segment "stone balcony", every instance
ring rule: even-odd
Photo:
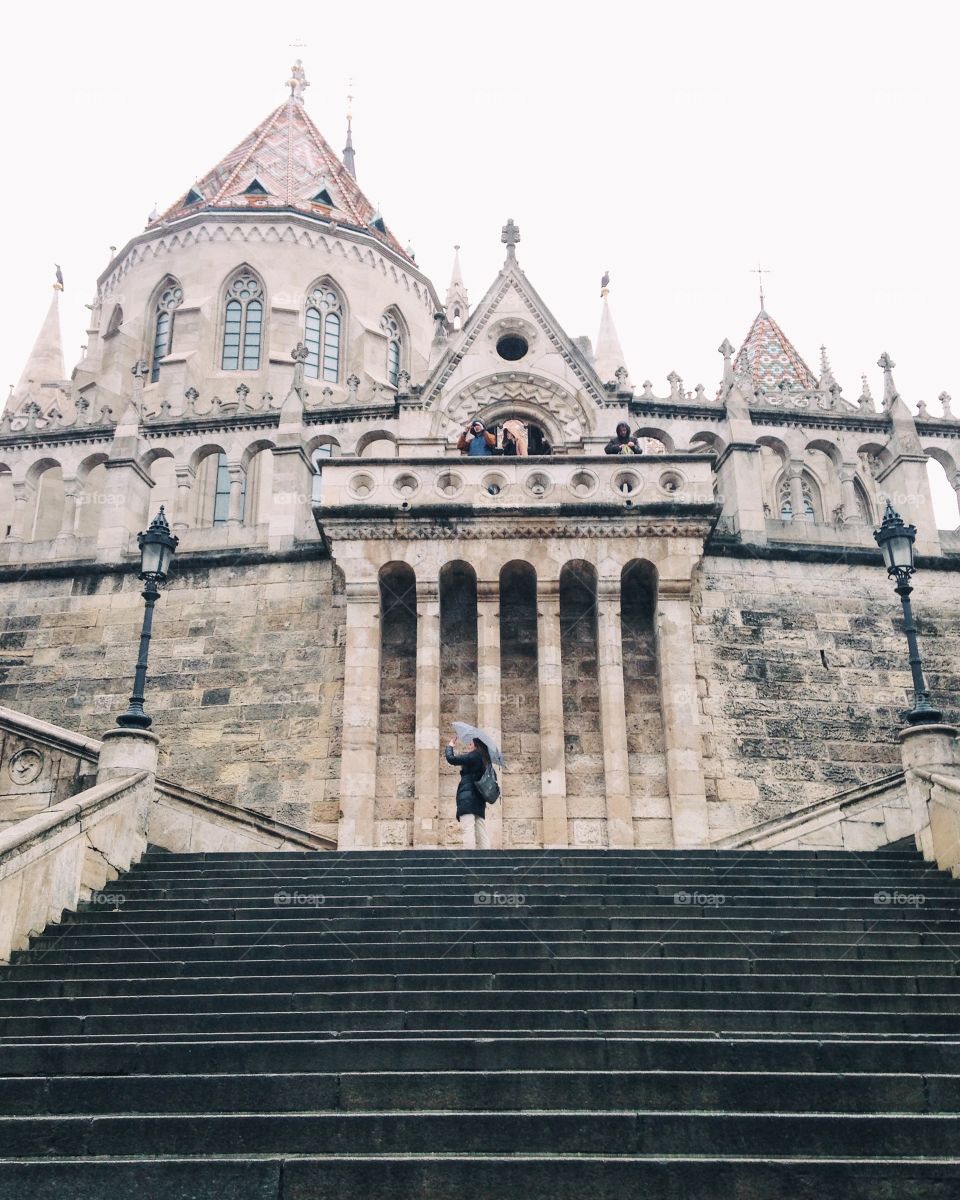
[[[669,454],[652,456],[488,457],[329,460],[323,464],[320,494],[313,506],[318,528],[363,518],[504,518],[536,515],[566,518],[617,518],[632,514],[678,520],[714,518],[719,508],[714,495],[712,458],[694,454]]]

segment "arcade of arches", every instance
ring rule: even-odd
[[[453,810],[457,773],[441,763],[441,750],[456,719],[475,723],[500,739],[505,758],[501,801],[486,812],[495,847],[703,845],[708,829],[699,756],[689,594],[689,559],[677,578],[664,579],[650,559],[594,552],[556,564],[525,550],[477,543],[437,554],[438,543],[424,551],[387,543],[371,557],[367,541],[364,571],[339,544],[334,552],[345,572],[347,609],[339,846],[459,846],[460,836]]]

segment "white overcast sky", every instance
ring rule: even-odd
[[[722,363],[715,349],[726,336],[739,345],[758,307],[755,264],[766,266],[767,306],[815,372],[823,342],[846,397],[856,400],[863,371],[880,397],[880,351],[893,355],[898,388],[912,409],[921,398],[936,415],[940,391],[953,393],[960,412],[957,51],[960,9],[952,0],[640,3],[490,0],[480,5],[365,0],[361,4],[205,2],[184,6],[51,0],[41,5],[5,4],[0,20],[4,248],[0,356],[3,385],[16,380],[48,304],[54,261],[66,276],[62,313],[68,372],[80,354],[86,310],[110,251],[141,230],[154,203],[166,207],[283,99],[290,63],[301,56],[310,82],[305,103],[336,151],[343,147],[346,83],[353,77],[358,181],[404,244],[409,240],[442,296],[457,241],[471,298],[478,301],[501,263],[500,225],[512,215],[522,229],[518,258],[534,285],[570,334],[597,336],[600,274],[611,270],[611,303],[632,376],[666,395],[670,370],[713,393]],[[948,490],[940,524],[957,525],[957,506]]]

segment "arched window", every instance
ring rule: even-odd
[[[308,377],[338,383],[340,375],[340,355],[343,309],[339,295],[329,284],[321,283],[312,290],[307,300],[305,324],[305,343],[308,353],[305,365],[305,373]]]
[[[174,315],[175,310],[181,305],[183,297],[182,289],[174,280],[168,279],[163,284],[156,304],[150,382],[158,382],[160,372],[160,362],[171,351]]]
[[[871,524],[873,519],[870,502],[865,489],[863,485],[859,479],[854,479],[854,490],[859,517],[866,524]]]
[[[387,337],[387,352],[386,361],[388,382],[393,386],[398,386],[401,367],[403,337],[401,327],[395,315],[388,311],[383,316],[380,323],[381,329]]]
[[[262,285],[249,269],[244,269],[234,279],[227,291],[223,340],[222,369],[229,371],[255,371],[259,370],[262,336],[263,312],[263,292]]]

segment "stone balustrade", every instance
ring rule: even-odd
[[[358,516],[363,510],[433,514],[439,507],[458,513],[501,513],[513,510],[558,510],[563,512],[622,511],[634,508],[649,512],[668,511],[679,514],[714,503],[712,458],[694,453],[641,456],[451,457],[437,458],[330,460],[322,465],[321,496],[314,506],[318,519],[345,509]]]

